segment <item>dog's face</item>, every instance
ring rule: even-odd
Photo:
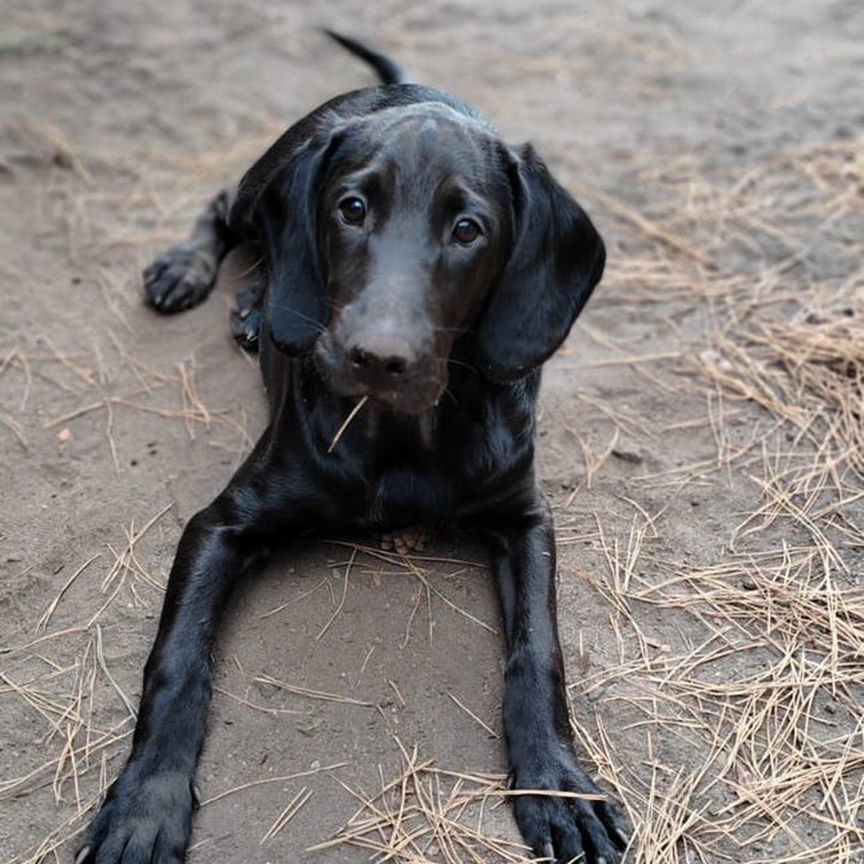
[[[560,344],[603,271],[603,243],[579,206],[551,177],[529,147],[518,156],[500,142],[486,126],[435,102],[390,109],[342,124],[302,148],[263,198],[262,223],[270,277],[266,309],[269,331],[278,348],[290,354],[312,351],[317,368],[330,389],[342,395],[366,395],[400,413],[419,414],[436,404],[447,385],[449,354],[456,338],[467,331],[474,334],[478,369],[493,378],[519,378],[544,361]]]
[[[314,346],[314,358],[323,377],[336,392],[347,395],[368,395],[398,411],[415,415],[436,404],[446,386],[449,354],[454,340],[474,317],[498,275],[514,230],[507,156],[494,139],[444,112],[430,112],[427,106],[423,111],[405,112],[383,122],[361,124],[353,133],[345,135],[331,154],[318,199],[318,231],[332,313],[326,329]]]

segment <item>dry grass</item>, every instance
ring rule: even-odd
[[[687,190],[687,201],[675,200],[668,219],[641,220],[604,198],[610,211],[641,232],[650,249],[613,267],[612,280],[636,302],[691,304],[697,296],[704,317],[705,337],[691,342],[695,383],[706,382],[707,421],[717,450],[713,459],[642,477],[642,486],[655,494],[671,484],[673,493],[716,476],[716,484],[758,493],[758,505],[742,515],[720,560],[698,565],[653,554],[659,522],[643,510],[620,536],[610,539],[606,516],[577,540],[594,547],[605,566],[590,578],[609,605],[620,661],[578,682],[579,692],[605,693],[627,726],[611,730],[601,719],[577,724],[578,740],[629,810],[639,838],[633,861],[655,864],[727,861],[781,864],[860,862],[864,841],[864,583],[864,445],[864,275],[853,238],[862,236],[861,164],[856,147],[841,144],[784,155],[732,185],[710,185],[688,164],[652,177]],[[830,249],[842,278],[811,277],[807,266],[821,244]],[[645,634],[658,617],[675,622],[682,645],[661,644]],[[724,269],[743,245],[763,261],[757,273]],[[641,765],[624,765],[619,752],[623,742],[644,756]],[[750,430],[740,429],[741,410],[752,420]],[[848,222],[845,234],[833,235],[840,220]]]
[[[14,694],[29,708],[32,717],[41,719],[44,731],[39,741],[41,751],[53,754],[28,760],[30,767],[18,776],[4,777],[0,783],[0,800],[32,796],[50,786],[55,804],[64,815],[46,836],[26,850],[6,860],[5,864],[34,864],[55,859],[56,851],[84,830],[87,816],[102,798],[107,787],[109,768],[128,746],[134,714],[125,696],[127,716],[105,727],[98,719],[97,698],[105,693],[100,685],[108,684],[122,694],[108,667],[103,651],[101,630],[88,631],[78,628],[44,636],[9,651],[7,671],[0,673],[0,693]],[[44,657],[44,650],[51,645],[63,648],[65,654],[74,643],[78,654],[70,665],[60,666]],[[42,657],[45,671],[16,681],[16,670],[32,666],[32,659]]]
[[[516,790],[508,788],[506,775],[468,773],[437,768],[433,760],[421,760],[416,745],[410,751],[396,738],[402,768],[393,779],[385,780],[384,769],[379,765],[380,789],[371,796],[337,778],[332,778],[359,803],[359,807],[332,839],[311,847],[310,851],[323,851],[341,845],[355,846],[367,851],[373,860],[389,860],[420,864],[498,861],[514,864],[549,860],[535,858],[521,842],[498,835],[484,825],[488,820],[488,814],[516,795],[549,795],[596,800],[596,796],[544,790]]]
[[[151,575],[146,556],[142,556],[141,543],[171,508],[169,504],[137,527],[135,520],[126,531],[126,543],[118,550],[109,542],[103,551],[89,557],[67,578],[33,626],[36,637],[0,652],[4,664],[0,672],[0,696],[14,697],[20,706],[14,713],[21,716],[39,744],[18,772],[0,779],[0,800],[9,801],[38,795],[50,787],[54,804],[66,815],[45,838],[3,864],[34,864],[53,859],[58,849],[82,831],[89,814],[101,799],[128,746],[137,711],[109,657],[116,651],[117,630],[104,631],[100,621],[114,616],[115,603],[127,590],[129,603],[139,609],[151,607],[162,593],[163,584]],[[75,624],[46,632],[57,619]],[[153,592],[148,599],[142,591]]]
[[[435,767],[433,760],[420,760],[416,746],[410,751],[396,739],[402,763],[400,771],[394,779],[386,780],[380,767],[380,790],[371,796],[334,777],[335,781],[358,803],[359,807],[332,839],[312,847],[309,851],[324,851],[340,845],[354,846],[366,851],[372,860],[387,860],[417,864],[497,861],[515,864],[532,860],[522,843],[494,835],[484,828],[484,816],[487,810],[499,806],[508,795],[504,775],[480,775],[447,771]]]
[[[825,571],[820,551],[816,546],[739,555],[711,567],[695,568],[642,555],[653,576],[636,578],[626,587],[611,574],[605,584],[620,618],[630,607],[649,604],[678,619],[692,617],[707,635],[702,643],[674,654],[668,646],[651,647],[641,635],[618,668],[606,668],[579,683],[587,695],[612,684],[613,698],[634,720],[617,734],[643,734],[649,774],[621,765],[605,729],[577,728],[579,739],[628,808],[641,838],[634,862],[682,862],[689,852],[705,860],[763,861],[755,850],[773,848],[780,835],[791,850],[763,860],[774,862],[851,862],[864,840],[859,814],[864,804],[864,725],[859,707],[864,681],[864,587],[841,588]],[[682,766],[671,761],[672,752],[688,755]]]

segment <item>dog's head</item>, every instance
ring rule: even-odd
[[[291,355],[313,351],[316,365],[331,389],[343,395],[367,395],[399,412],[416,415],[436,404],[447,384],[449,353],[457,336],[470,331],[476,341],[475,362],[482,373],[498,381],[520,378],[545,361],[560,345],[602,274],[605,258],[604,244],[584,211],[553,178],[530,146],[514,153],[484,125],[436,102],[396,108],[337,123],[294,152],[273,174],[255,203],[255,216],[266,244],[269,281],[265,311],[270,335],[280,350]]]

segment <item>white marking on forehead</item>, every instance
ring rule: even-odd
[[[391,107],[367,116],[371,118],[380,117],[390,121],[390,127],[395,126],[407,121],[422,119],[428,123],[438,126],[441,122],[463,129],[467,129],[488,134],[495,134],[494,127],[484,120],[463,113],[442,102],[424,102],[408,105]]]
[[[473,119],[442,102],[430,101],[389,107],[378,112],[381,116],[391,115],[395,118],[428,117],[431,113],[459,121]]]
[[[434,118],[426,118],[422,123],[419,131],[418,142],[418,148],[421,158],[428,158],[435,147],[438,136],[439,124]]]

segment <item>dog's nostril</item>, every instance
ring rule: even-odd
[[[365,352],[359,347],[354,347],[349,353],[349,359],[354,366],[358,368],[364,368],[370,365],[370,355]]]
[[[406,371],[407,365],[407,361],[401,357],[388,357],[384,363],[384,368],[386,373],[393,376],[402,375]]]
[[[401,346],[391,344],[372,347],[368,345],[358,344],[347,350],[347,361],[354,374],[366,378],[387,378],[392,384],[395,379],[401,378],[407,374],[411,365],[411,359],[407,351],[400,350]]]

